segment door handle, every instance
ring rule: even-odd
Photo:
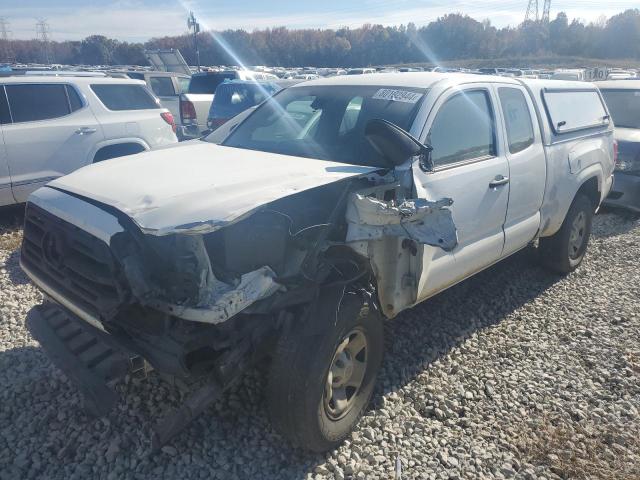
[[[85,127],[81,127],[75,131],[75,134],[82,135],[86,135],[94,133],[97,131],[96,128]]]
[[[506,177],[502,175],[497,175],[494,180],[489,183],[489,188],[494,188],[508,184],[510,180],[509,177]]]

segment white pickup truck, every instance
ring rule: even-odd
[[[27,203],[21,266],[46,295],[46,301],[30,311],[27,322],[34,337],[83,392],[88,410],[104,415],[117,401],[110,383],[130,371],[142,375],[152,369],[169,379],[200,384],[179,408],[156,426],[152,444],[159,447],[211,403],[250,366],[269,361],[268,406],[275,427],[294,443],[317,452],[331,448],[347,436],[369,402],[383,355],[383,319],[388,319],[539,240],[541,262],[562,274],[574,270],[585,256],[594,213],[611,188],[614,163],[613,125],[598,90],[592,84],[439,73],[394,73],[338,77],[298,84],[275,95],[240,121],[219,146],[205,140],[84,168],[35,192]]]

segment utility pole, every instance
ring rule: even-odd
[[[46,19],[39,19],[36,24],[36,33],[37,37],[42,43],[43,53],[43,57],[46,64],[50,64],[51,62],[49,51],[50,32],[50,28],[48,24]]]
[[[0,40],[2,47],[0,50],[0,61],[4,60],[5,61],[9,62],[13,60],[13,54],[10,41],[10,33],[9,24],[8,20],[4,17],[0,17]]]
[[[529,0],[528,5],[525,16],[525,22],[531,21],[535,22],[539,22],[539,9],[538,0]]]
[[[198,34],[200,31],[200,24],[196,20],[196,19],[194,14],[192,10],[189,15],[187,23],[189,30],[193,30],[193,35],[194,47],[196,55],[197,67],[198,71],[201,71],[200,60],[200,54],[198,46]]]

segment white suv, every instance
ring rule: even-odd
[[[175,124],[171,113],[162,107],[142,81],[92,77],[25,77],[0,78],[0,206],[25,202],[29,194],[52,179],[65,175],[83,166],[99,161],[140,152],[176,143]]]

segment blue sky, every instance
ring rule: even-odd
[[[35,24],[37,19],[46,18],[50,26],[52,38],[56,40],[79,39],[92,34],[102,34],[123,40],[142,41],[154,36],[174,35],[186,32],[186,17],[189,9],[195,12],[204,28],[220,30],[228,28],[242,28],[249,30],[276,26],[334,28],[344,26],[355,27],[367,22],[391,25],[413,22],[421,26],[446,13],[459,12],[467,14],[479,20],[488,19],[496,26],[516,25],[522,21],[528,0],[325,0],[317,1],[299,0],[0,0],[0,15],[8,21],[12,38],[26,39],[35,37]],[[552,19],[558,11],[566,11],[570,18],[578,18],[588,21],[595,21],[603,15],[610,16],[626,9],[638,7],[638,0],[552,0]]]

